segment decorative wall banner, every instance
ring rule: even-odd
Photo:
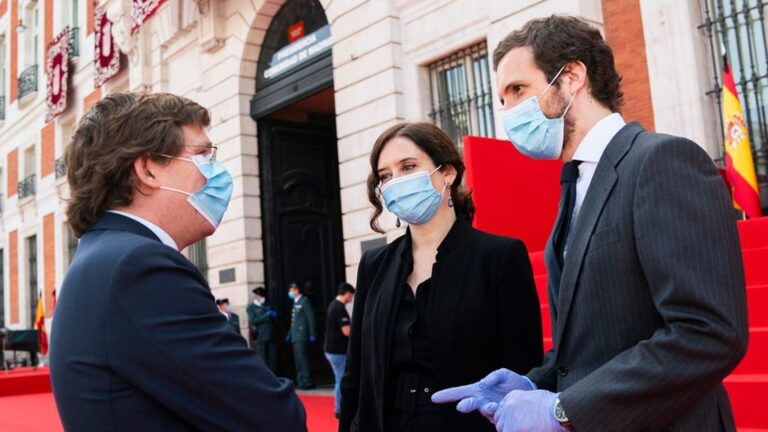
[[[94,87],[99,87],[119,72],[120,68],[120,53],[117,48],[116,44],[112,35],[112,24],[107,17],[106,8],[99,6],[95,8],[94,17],[95,36]]]
[[[59,35],[52,40],[48,46],[47,69],[47,100],[46,122],[50,121],[63,112],[67,106],[68,79],[69,73],[68,67],[69,55],[69,35],[70,31],[69,27],[65,27]]]
[[[133,23],[132,32],[136,32],[159,8],[167,0],[133,0],[131,10],[131,16]]]

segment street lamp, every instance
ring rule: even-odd
[[[15,29],[18,34],[22,34],[26,31],[27,27],[23,24],[23,20],[21,19],[19,19],[19,21]]]

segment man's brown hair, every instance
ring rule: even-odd
[[[583,20],[572,16],[553,15],[548,17],[528,21],[522,28],[511,33],[500,42],[493,54],[493,67],[495,71],[503,57],[512,49],[520,47],[530,47],[536,64],[544,73],[548,81],[552,81],[560,69],[569,62],[580,61],[586,66],[592,96],[604,106],[614,112],[619,112],[623,101],[623,94],[620,88],[621,78],[615,67],[613,53],[598,30]],[[552,86],[559,87],[556,81]]]
[[[174,155],[180,154],[184,141],[182,125],[206,127],[210,124],[210,113],[203,107],[187,98],[165,93],[148,94],[130,93],[112,93],[94,104],[80,121],[66,149],[64,159],[71,196],[67,210],[68,223],[79,238],[106,210],[131,204],[136,183],[133,165],[135,160],[145,155],[158,162],[169,163],[161,154]]]

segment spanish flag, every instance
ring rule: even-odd
[[[725,52],[723,50],[723,88],[722,107],[724,131],[724,138],[726,165],[726,173],[731,186],[734,205],[737,209],[744,211],[749,218],[761,217],[761,212],[759,191],[748,133],[733,77]]]
[[[48,351],[48,341],[46,332],[45,327],[45,316],[43,304],[43,298],[42,293],[38,296],[35,320],[35,329],[37,330],[38,334],[39,351],[42,355],[46,355]]]

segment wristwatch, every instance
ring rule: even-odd
[[[563,407],[559,398],[555,402],[553,409],[553,413],[554,417],[561,427],[568,429],[572,429],[572,424],[566,415]]]

